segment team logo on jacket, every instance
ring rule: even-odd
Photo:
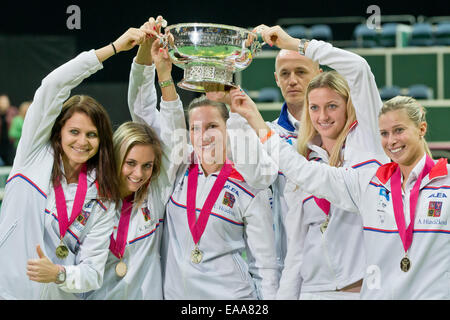
[[[231,208],[233,208],[233,207],[235,200],[235,196],[232,194],[228,192],[225,192],[225,194],[222,203],[227,206]]]
[[[431,201],[430,203],[429,201],[428,213],[428,217],[439,217],[441,216],[442,202],[436,201]]]
[[[81,224],[84,226],[85,226],[90,215],[90,212],[82,210],[80,214],[78,216],[76,220]]]
[[[147,222],[151,220],[150,212],[148,208],[147,207],[143,207],[145,208],[142,208],[142,214],[143,212],[145,222]]]

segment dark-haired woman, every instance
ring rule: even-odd
[[[77,299],[77,294],[99,288],[102,284],[104,268],[108,253],[109,239],[113,226],[113,214],[120,196],[113,150],[112,130],[109,118],[104,108],[93,98],[86,96],[74,96],[69,98],[71,90],[103,67],[102,62],[119,52],[129,50],[146,39],[146,32],[131,28],[114,42],[99,49],[85,52],[51,72],[43,81],[36,93],[25,120],[22,136],[12,170],[6,186],[0,217],[0,254],[3,258],[0,268],[0,297],[7,299]]]

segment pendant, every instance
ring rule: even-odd
[[[197,244],[193,250],[192,249],[191,256],[191,261],[196,264],[199,264],[201,262],[203,255],[202,251],[199,250]]]
[[[62,240],[61,241],[60,245],[56,248],[55,252],[57,257],[60,259],[65,259],[68,255],[69,250],[68,249],[66,245],[64,244]]]
[[[321,224],[320,229],[320,230],[323,234],[326,230],[329,222],[329,218],[327,217],[325,221]]]
[[[411,263],[410,259],[406,256],[402,258],[400,263],[400,267],[403,272],[405,272],[409,271],[410,267],[411,267]]]
[[[115,271],[117,276],[121,278],[122,278],[126,275],[127,271],[127,267],[126,263],[121,260],[116,264]]]

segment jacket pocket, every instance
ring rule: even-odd
[[[2,246],[13,232],[15,229],[17,225],[17,220],[16,220],[13,225],[11,225],[7,232],[2,236],[1,235],[0,242],[0,247],[2,247]]]

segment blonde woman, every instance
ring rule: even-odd
[[[371,167],[378,167],[389,159],[383,153],[378,132],[377,115],[382,105],[374,78],[366,61],[358,55],[334,47],[328,43],[314,40],[308,41],[302,40],[302,54],[322,65],[326,65],[337,71],[323,72],[312,79],[305,91],[305,101],[302,113],[297,143],[298,152],[310,161],[323,162],[335,167],[343,167],[361,170]],[[289,208],[284,222],[288,240],[286,257],[277,295],[277,299],[358,299],[362,281],[365,274],[365,257],[363,243],[362,220],[357,216],[349,215],[326,200],[304,191],[280,167],[280,171],[288,178],[285,190],[285,197]],[[299,50],[297,39],[290,38],[280,27],[258,26],[265,40],[278,39],[277,45],[284,49]],[[240,92],[233,92],[235,105],[242,99]],[[289,46],[290,41],[295,42],[296,46]]]
[[[233,110],[246,118],[261,140],[265,149],[271,157],[279,162],[280,170],[294,183],[306,192],[325,198],[337,207],[349,212],[359,213],[362,217],[364,234],[363,240],[365,251],[365,275],[361,293],[361,299],[449,299],[448,265],[450,264],[450,249],[448,238],[450,231],[447,221],[450,214],[448,203],[450,181],[446,159],[432,160],[424,137],[427,131],[427,125],[424,107],[411,97],[396,97],[386,102],[379,113],[378,120],[379,134],[384,152],[392,161],[381,166],[362,170],[353,170],[346,168],[337,168],[314,161],[309,161],[270,131],[258,111],[255,104],[245,95],[241,94],[232,106]],[[271,29],[263,38],[271,44],[273,40],[277,46],[294,48],[299,45],[299,40],[288,37],[281,33],[277,36],[279,30]],[[356,72],[353,77],[357,79],[362,73]],[[359,90],[365,82],[358,82]],[[359,121],[358,107],[357,116]]]
[[[114,133],[113,140],[120,184],[121,205],[114,218],[114,230],[110,238],[109,253],[105,269],[104,282],[101,288],[86,295],[86,299],[126,299],[130,300],[149,299],[162,299],[162,276],[160,256],[160,249],[164,217],[165,206],[170,195],[178,166],[170,158],[173,147],[171,136],[177,128],[185,130],[183,109],[173,83],[163,88],[159,113],[156,108],[156,91],[154,86],[155,68],[159,78],[170,77],[171,64],[161,58],[162,54],[159,50],[159,46],[153,41],[157,37],[149,37],[140,47],[131,67],[129,89],[129,106],[133,121],[122,124]],[[156,19],[150,18],[141,28],[154,35],[160,30],[162,16]]]
[[[450,213],[448,204],[450,179],[448,173],[449,167],[446,159],[434,161],[431,157],[424,138],[427,131],[427,125],[424,108],[413,98],[399,96],[386,102],[379,115],[379,126],[382,148],[392,161],[378,168],[363,170],[349,170],[345,168],[334,168],[324,164],[308,161],[278,138],[269,138],[263,145],[271,156],[283,154],[279,164],[286,176],[306,191],[324,197],[338,207],[346,211],[360,213],[363,221],[366,275],[361,292],[361,299],[449,299],[448,265],[450,264],[450,248],[448,238],[450,231],[448,220]],[[268,130],[254,105],[243,103],[235,109],[247,118],[260,137],[264,138]]]

